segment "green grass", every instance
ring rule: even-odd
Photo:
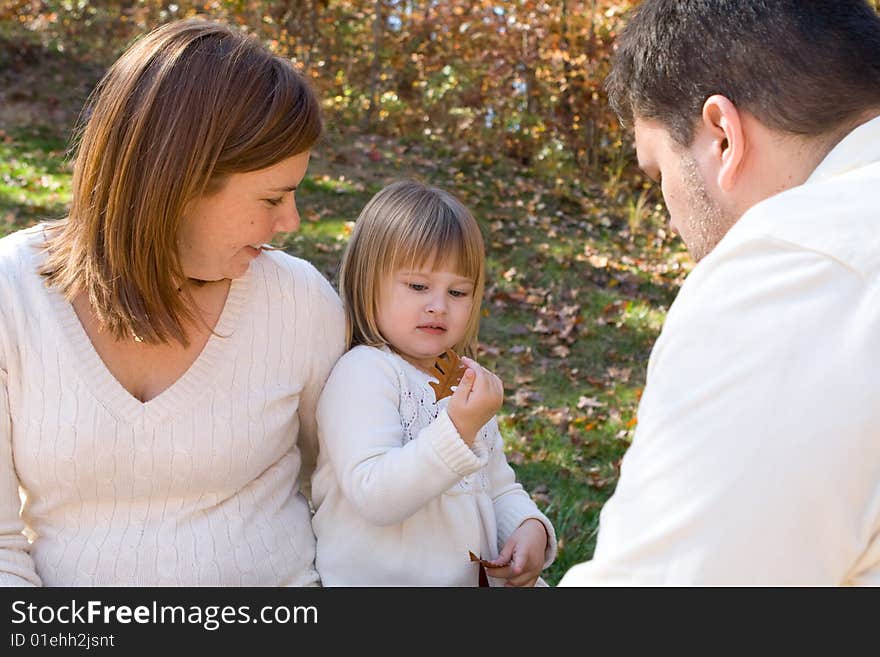
[[[355,218],[372,194],[392,180],[411,176],[452,191],[470,207],[482,226],[487,248],[488,277],[481,332],[480,362],[496,371],[505,383],[506,400],[499,418],[509,459],[521,482],[555,524],[560,546],[558,560],[543,576],[554,585],[571,565],[589,558],[594,550],[599,511],[616,486],[619,463],[632,438],[648,355],[690,262],[679,245],[661,231],[663,210],[638,179],[622,194],[619,179],[613,190],[575,178],[547,180],[506,161],[463,156],[449,147],[442,153],[435,143],[411,139],[396,143],[340,130],[330,133],[313,155],[308,177],[296,194],[303,220],[299,231],[276,240],[288,252],[311,261],[334,283],[339,261]],[[62,216],[69,201],[71,175],[64,154],[69,125],[0,124],[0,236],[45,217]],[[374,144],[382,156],[378,163],[367,157]]]
[[[65,156],[66,141],[52,133],[48,127],[27,129],[14,129],[0,133],[0,237],[17,227],[44,218],[56,218],[64,215],[70,195],[70,172]]]

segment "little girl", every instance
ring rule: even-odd
[[[472,355],[477,336],[484,275],[484,251],[479,228],[470,213],[450,193],[408,181],[391,184],[373,197],[359,217],[342,261],[340,286],[347,313],[349,350],[337,363],[326,384],[318,406],[319,457],[312,483],[318,571],[325,586],[476,586],[480,581],[480,564],[469,559],[470,552],[492,562],[486,569],[490,585],[533,586],[556,555],[554,528],[523,489],[506,461],[495,415],[503,402],[503,386],[498,378],[469,358],[461,358],[467,369],[454,393],[438,402],[430,383],[437,381],[430,368],[447,349]]]

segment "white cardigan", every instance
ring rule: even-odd
[[[834,148],[805,183],[756,205],[739,220],[714,250],[691,273],[669,313],[661,335],[652,352],[635,438],[623,461],[619,485],[602,512],[594,560],[571,568],[560,585],[654,584],[789,585],[880,584],[880,202],[880,121],[879,117],[859,127]]]
[[[324,586],[396,585],[417,586],[477,586],[478,566],[468,560],[469,551],[488,559],[496,557],[507,538],[528,517],[542,521],[549,535],[545,567],[555,558],[556,540],[552,525],[522,488],[504,457],[503,444],[495,418],[481,430],[471,450],[461,439],[445,410],[449,398],[436,402],[430,385],[431,377],[389,350],[360,346],[343,355],[330,375],[318,405],[319,445],[318,467],[313,478],[314,526],[318,542],[316,564]]]
[[[344,344],[344,321],[340,301],[328,282],[309,264],[279,252],[267,252],[255,259],[246,275],[233,281],[215,333],[190,369],[166,391],[145,404],[130,395],[105,368],[68,302],[55,290],[47,288],[36,271],[43,255],[34,247],[43,240],[39,226],[0,239],[0,583],[63,586],[173,586],[304,585],[317,583],[309,506],[299,490],[302,466],[314,461],[315,429],[314,410],[321,387]],[[19,485],[26,501],[20,514]],[[22,532],[25,527],[34,541],[30,546]]]

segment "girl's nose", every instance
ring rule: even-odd
[[[439,314],[444,313],[446,309],[445,300],[445,295],[439,295],[436,297],[432,297],[428,302],[426,309],[428,313],[435,314]]]

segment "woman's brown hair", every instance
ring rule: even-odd
[[[100,323],[118,339],[135,335],[150,343],[187,342],[184,323],[195,318],[190,306],[178,292],[185,277],[178,256],[178,233],[188,201],[220,190],[227,176],[265,168],[310,149],[320,136],[322,125],[318,98],[291,63],[275,55],[255,39],[225,26],[197,18],[167,24],[138,39],[112,66],[93,92],[86,110],[74,166],[72,203],[68,217],[58,222],[50,232],[47,261],[40,272],[69,299],[84,291]]]

